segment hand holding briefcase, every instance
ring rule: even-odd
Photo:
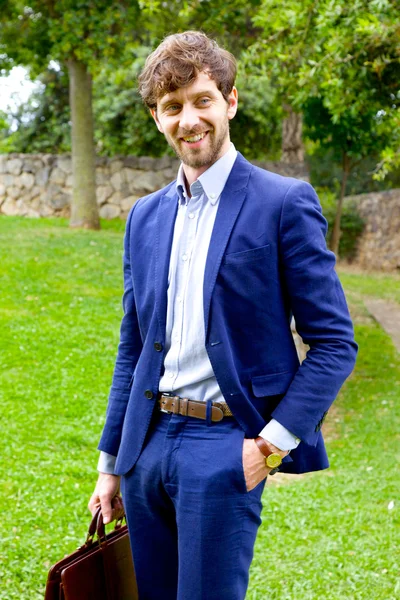
[[[122,520],[117,521],[114,530],[106,535],[101,511],[99,507],[91,520],[85,544],[73,553],[57,562],[49,571],[46,587],[45,600],[138,600],[138,593],[127,527],[121,523]]]

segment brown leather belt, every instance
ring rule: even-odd
[[[171,396],[160,394],[158,399],[158,403],[160,410],[184,416],[189,416],[205,420],[206,418],[206,410],[207,406],[206,402],[191,400],[177,396]],[[220,421],[225,417],[232,417],[233,415],[227,403],[223,402],[213,402],[211,409],[211,421],[216,422]]]

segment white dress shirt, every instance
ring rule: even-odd
[[[164,371],[159,384],[159,391],[164,392],[171,392],[179,396],[202,401],[224,401],[206,351],[203,306],[203,285],[206,260],[212,232],[219,204],[219,200],[238,154],[232,143],[228,151],[194,182],[190,185],[190,196],[187,192],[183,168],[180,165],[176,185],[179,204],[174,229],[169,268],[166,331],[166,353],[164,361]],[[301,441],[273,418],[259,434],[283,451],[295,448]],[[99,471],[112,473],[115,462],[114,456],[101,452],[98,467]]]

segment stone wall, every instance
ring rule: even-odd
[[[385,270],[400,270],[400,188],[388,191],[364,194],[346,198],[346,202],[355,201],[359,214],[365,220],[365,229],[358,243],[356,262],[363,268]]]
[[[19,215],[31,217],[60,216],[69,217],[72,192],[72,167],[70,155],[26,154],[0,155],[0,213],[7,215]],[[174,179],[180,162],[172,157],[154,158],[127,156],[110,158],[99,157],[96,164],[97,200],[101,217],[108,219],[120,217],[125,219],[134,202],[142,196],[161,188]],[[304,165],[286,165],[276,162],[262,163],[254,162],[259,166],[278,173],[308,180],[307,170]]]

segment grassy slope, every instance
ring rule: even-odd
[[[35,221],[2,217],[0,221],[0,329],[0,397],[2,416],[0,423],[0,453],[3,472],[0,483],[0,505],[3,516],[0,528],[0,599],[42,599],[46,574],[51,563],[83,542],[88,521],[86,505],[95,481],[96,447],[101,429],[116,349],[120,316],[122,223],[108,223],[101,233],[69,230],[62,220]],[[389,600],[400,597],[400,585],[398,577],[400,500],[398,475],[400,403],[400,361],[389,339],[363,311],[360,292],[400,300],[399,277],[378,277],[344,273],[342,277],[358,321],[357,338],[361,348],[357,369],[339,397],[329,430],[335,430],[329,445],[332,469],[282,486],[267,486],[264,497],[263,524],[258,538],[247,599],[252,600],[370,599]],[[387,509],[391,500],[396,502],[393,510]]]

